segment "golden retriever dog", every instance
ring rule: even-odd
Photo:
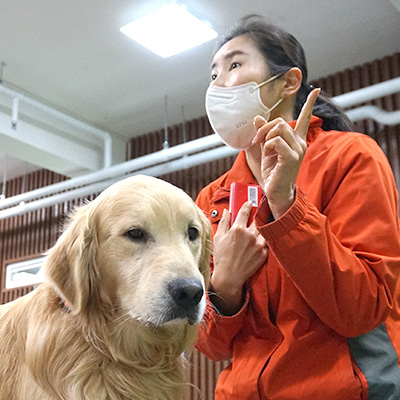
[[[90,203],[78,208],[54,247],[50,249],[44,267],[46,281],[29,294],[0,307],[0,400],[181,400],[185,392],[184,361],[182,353],[192,345],[206,307],[205,292],[208,281],[210,252],[210,224],[202,212],[183,191],[161,180],[146,176],[135,176],[123,180],[111,186]]]

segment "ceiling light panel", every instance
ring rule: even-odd
[[[219,35],[208,25],[187,11],[186,7],[176,4],[170,4],[154,12],[144,16],[120,28],[120,31],[129,37],[160,56],[166,58],[180,53],[216,38]]]

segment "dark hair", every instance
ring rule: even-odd
[[[297,119],[302,107],[313,87],[307,83],[308,73],[304,49],[295,37],[281,28],[266,21],[260,15],[249,15],[242,18],[218,43],[218,49],[235,37],[245,35],[250,37],[263,56],[272,75],[278,75],[287,72],[290,68],[295,67],[299,68],[302,73],[302,81],[301,86],[297,94],[294,113]],[[323,122],[322,128],[325,130],[331,130],[350,131],[354,130],[353,125],[341,109],[333,103],[333,102],[322,90],[314,106],[313,114],[322,118]]]

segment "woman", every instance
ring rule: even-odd
[[[197,344],[198,349],[213,360],[232,360],[232,364],[220,374],[215,395],[215,400],[274,400],[321,400],[400,399],[400,324],[398,279],[400,264],[400,241],[397,191],[389,164],[377,144],[364,134],[351,132],[351,124],[329,100],[307,84],[307,69],[302,47],[290,34],[254,15],[243,19],[223,41],[213,60],[211,84],[207,92],[206,106],[211,125],[227,144],[242,149],[231,170],[203,189],[196,202],[208,215],[213,225],[214,251],[208,315]],[[244,203],[231,227],[228,207],[231,182],[261,185],[263,197],[252,224],[247,224],[252,204]]]

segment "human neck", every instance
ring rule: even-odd
[[[261,171],[261,148],[258,144],[251,147],[245,151],[246,155],[246,159],[248,166],[259,185],[263,188],[263,183]]]

